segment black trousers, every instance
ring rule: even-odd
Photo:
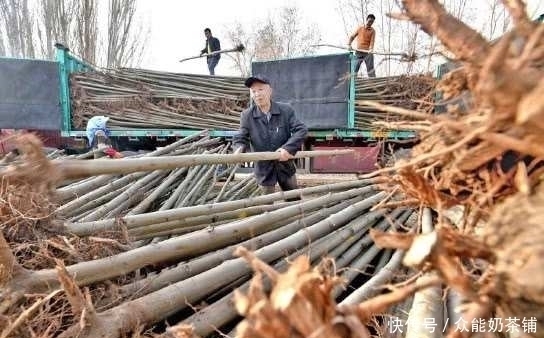
[[[366,66],[368,76],[371,77],[376,77],[374,65],[373,53],[357,52],[356,51],[357,61],[355,69],[355,73],[356,75],[359,71],[362,63],[364,62]]]
[[[287,191],[297,189],[298,187],[296,176],[297,175],[293,175],[286,179],[278,180],[278,186],[279,184],[281,190],[283,191]],[[270,194],[275,192],[275,185],[271,186],[261,186],[264,191],[265,194]],[[286,199],[287,202],[292,201],[296,201],[301,200],[299,196],[294,198]]]

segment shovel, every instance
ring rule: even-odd
[[[186,58],[179,60],[179,62],[183,62],[188,60],[195,59],[203,57],[211,56],[224,53],[233,52],[242,52],[245,50],[245,46],[242,44],[240,44],[235,47],[230,49],[216,51],[211,53],[206,53],[198,56],[194,56]]]

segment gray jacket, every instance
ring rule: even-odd
[[[275,151],[281,148],[287,150],[290,154],[295,155],[300,148],[308,131],[306,126],[302,122],[296,118],[293,108],[289,105],[272,101],[270,112],[270,121],[268,121],[266,116],[255,104],[242,112],[239,131],[234,137],[233,145],[235,149],[242,147],[246,151],[250,145],[253,152],[260,152]],[[296,170],[293,159],[285,162],[273,161],[260,161],[255,164],[255,175],[259,184],[265,186],[271,186],[276,184],[278,180],[284,180],[295,174]]]

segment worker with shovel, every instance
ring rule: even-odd
[[[263,189],[266,194],[274,193],[277,182],[283,192],[297,188],[296,169],[293,157],[300,148],[307,134],[308,128],[295,116],[295,112],[291,106],[271,100],[272,90],[269,80],[261,76],[252,76],[245,81],[245,85],[249,88],[255,104],[242,112],[239,132],[234,136],[233,147],[237,153],[247,150],[250,146],[256,152],[279,151],[280,155],[279,161],[259,161],[255,163],[254,173],[258,183]]]
[[[203,54],[208,54],[206,58],[209,71],[210,75],[215,75],[215,70],[214,70],[217,65],[219,61],[221,56],[219,53],[211,55],[210,54],[221,50],[220,41],[215,37],[213,37],[210,28],[205,28],[204,32],[206,39],[206,43],[205,48],[201,50],[200,56],[205,55]]]
[[[353,41],[357,36],[357,47],[356,51],[357,61],[355,69],[355,74],[359,73],[358,72],[363,61],[366,66],[368,77],[376,77],[375,72],[374,64],[374,60],[372,52],[374,47],[375,35],[376,34],[374,29],[372,26],[375,20],[375,16],[373,14],[369,14],[366,20],[366,24],[359,27],[350,37],[348,41],[348,47],[351,51]]]

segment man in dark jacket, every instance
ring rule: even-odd
[[[255,104],[241,113],[240,130],[234,138],[233,146],[236,152],[247,150],[249,146],[256,152],[279,151],[280,155],[279,161],[257,161],[254,172],[258,182],[263,188],[266,193],[273,193],[277,182],[283,191],[297,189],[296,170],[293,158],[301,146],[307,133],[307,128],[302,122],[298,120],[292,107],[288,105],[277,102],[271,100],[272,90],[270,83],[266,78],[259,76],[252,76],[245,81],[245,85],[250,88],[250,92]]]
[[[219,51],[221,50],[220,43],[219,39],[213,37],[210,29],[205,27],[204,33],[206,37],[206,43],[205,48],[201,50],[201,56],[205,54],[209,54],[213,52]],[[220,58],[220,54],[216,54],[207,56],[207,63],[210,75],[216,75],[214,70],[218,63]]]

